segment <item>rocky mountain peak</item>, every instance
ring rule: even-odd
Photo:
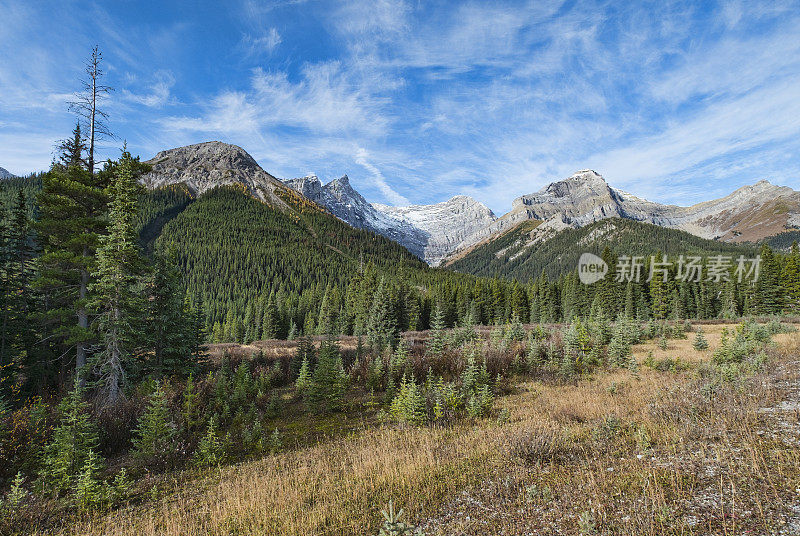
[[[338,193],[340,195],[356,196],[361,197],[361,195],[352,187],[349,178],[346,174],[341,177],[332,181],[325,186],[329,191]]]
[[[241,184],[252,195],[280,206],[284,204],[275,194],[275,189],[283,186],[277,179],[262,169],[251,155],[239,146],[217,141],[210,141],[161,151],[146,163],[152,166],[152,171],[142,176],[140,180],[148,188],[155,188],[167,185],[184,183],[196,196],[219,185]]]
[[[7,170],[1,167],[0,168],[0,179],[6,179],[13,178],[16,176],[12,174]]]

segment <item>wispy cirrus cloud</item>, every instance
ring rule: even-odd
[[[282,41],[282,37],[276,28],[273,27],[260,34],[256,35],[248,33],[243,36],[240,42],[240,46],[246,56],[253,57],[258,57],[271,54],[278,46]]]

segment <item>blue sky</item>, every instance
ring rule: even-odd
[[[65,108],[91,46],[98,43],[105,57],[108,83],[116,88],[106,104],[117,140],[106,144],[105,153],[117,157],[122,140],[145,160],[162,149],[214,139],[242,145],[268,171],[284,179],[315,172],[325,181],[345,173],[369,201],[397,204],[438,202],[457,194],[472,195],[500,214],[508,211],[512,199],[585,167],[597,170],[612,185],[656,201],[687,204],[727,194],[735,188],[763,178],[800,189],[800,7],[796,1],[656,2],[407,2],[382,0],[337,2],[287,1],[132,2],[0,1],[0,166],[19,174],[48,167],[55,141],[68,135],[74,120]]]

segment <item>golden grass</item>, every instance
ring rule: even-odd
[[[504,425],[489,419],[447,428],[401,428],[383,426],[317,445],[226,468],[180,487],[162,499],[84,521],[63,531],[67,534],[148,535],[237,534],[282,535],[375,534],[380,510],[392,499],[414,522],[423,522],[428,534],[517,534],[528,532],[576,534],[592,530],[616,534],[734,534],[750,528],[769,532],[800,483],[798,452],[767,433],[768,417],[758,409],[775,404],[785,394],[766,376],[748,384],[745,390],[730,387],[712,401],[701,396],[695,370],[673,373],[642,368],[637,377],[626,371],[610,371],[567,385],[527,382],[516,386],[511,394],[498,400],[497,407],[507,409],[511,417]],[[654,358],[677,357],[694,364],[709,359],[719,342],[722,326],[703,326],[711,348],[701,353],[692,349],[693,333],[684,340],[671,340],[665,352],[652,343],[636,346],[634,354],[640,362],[653,350]],[[796,356],[800,342],[797,333],[776,336],[781,348],[778,364]]]

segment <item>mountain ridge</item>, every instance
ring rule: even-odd
[[[653,202],[609,185],[599,172],[584,168],[564,179],[554,181],[535,192],[517,197],[508,212],[498,218],[487,206],[468,196],[458,195],[438,203],[400,207],[368,202],[352,185],[347,174],[325,184],[314,174],[292,179],[281,180],[267,172],[241,147],[216,141],[211,141],[162,151],[146,162],[152,166],[152,171],[142,177],[142,182],[151,189],[170,184],[185,184],[195,196],[218,185],[239,184],[251,195],[276,206],[286,206],[283,196],[289,188],[355,228],[368,230],[395,241],[432,266],[445,265],[468,254],[475,246],[492,241],[525,221],[537,221],[528,234],[528,247],[542,242],[565,230],[579,228],[608,218],[620,218],[685,231],[699,237],[727,242],[757,241],[800,225],[800,193],[786,186],[776,186],[766,180],[743,186],[724,197],[705,201],[687,207]]]

